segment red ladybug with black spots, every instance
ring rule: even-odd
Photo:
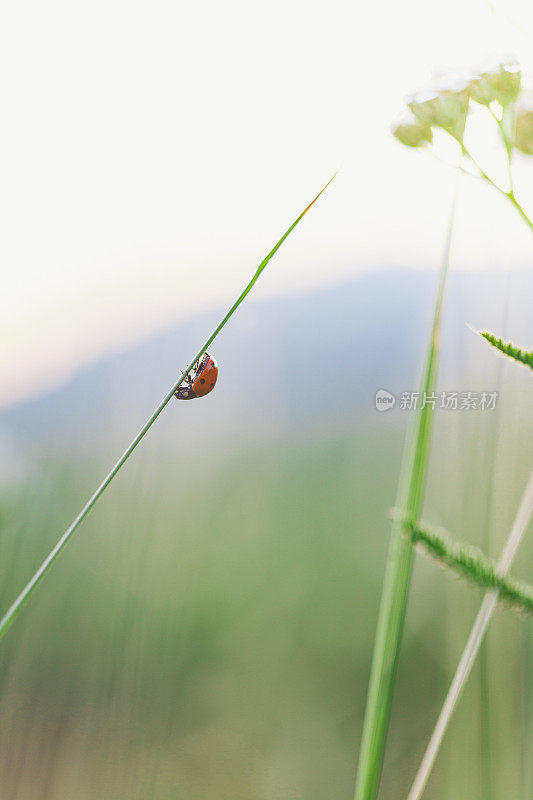
[[[194,399],[206,395],[212,391],[216,383],[218,375],[218,366],[216,361],[213,356],[206,352],[187,375],[183,384],[179,386],[175,393],[176,398],[185,400],[190,399]]]

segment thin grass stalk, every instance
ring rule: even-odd
[[[433,410],[429,404],[418,409],[414,415],[406,438],[396,504],[401,516],[393,522],[374,648],[355,789],[355,800],[373,800],[378,792],[390,715],[390,711],[404,624],[413,557],[413,543],[405,534],[405,519],[415,523],[419,520],[425,486]],[[459,182],[459,172],[453,196],[440,271],[426,357],[420,384],[420,396],[433,392],[436,386],[442,310],[449,265],[456,211]]]
[[[492,714],[490,688],[489,644],[486,638],[482,643],[479,660],[479,698],[480,716],[479,723],[481,770],[481,789],[483,800],[492,800],[494,787],[498,779],[497,768],[491,757]],[[492,512],[495,484],[495,471],[501,408],[499,403],[492,421],[493,432],[488,460],[489,468],[486,499],[484,505],[485,512],[482,527],[482,548],[488,557],[492,557]],[[497,120],[501,131],[507,154],[509,185],[510,191],[513,191],[512,150],[502,122]],[[510,279],[508,276],[506,287],[506,297],[504,306],[503,329],[506,333],[508,323],[510,302]],[[500,397],[503,380],[503,360],[500,360],[497,367],[497,375],[496,388]]]
[[[493,789],[496,779],[496,769],[491,759],[492,711],[490,689],[490,671],[488,643],[485,639],[481,646],[479,662],[479,735],[480,757],[480,774],[481,796],[486,800],[493,800]],[[487,552],[490,552],[490,529],[487,525],[484,529],[485,533],[484,542]]]
[[[170,389],[127,448],[81,510],[10,607],[0,621],[0,640],[25,603],[72,537],[75,532],[144,437],[171,399],[178,388],[185,379],[189,370],[202,356],[251,290],[264,269],[285,240],[329,185],[337,173],[336,172],[328,182],[292,224],[259,265],[255,273],[235,302],[190,362],[181,376]]]
[[[478,613],[432,735],[409,794],[407,800],[420,800],[432,770],[436,758],[454,710],[471,671],[484,636],[498,602],[499,590],[494,589],[487,592]],[[498,571],[504,575],[508,573],[533,514],[533,470],[524,492],[511,530],[502,554],[498,562]]]
[[[531,687],[531,676],[533,672],[533,641],[532,636],[533,632],[531,624],[524,626],[521,639],[521,669],[520,680],[523,701],[521,705],[522,741],[522,800],[531,800],[533,785],[533,737],[531,721],[533,714],[533,693]]]

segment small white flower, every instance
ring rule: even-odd
[[[407,100],[409,107],[418,120],[424,124],[430,126],[440,127],[460,141],[463,137],[469,105],[468,80],[455,76],[448,76],[435,81],[428,87],[410,96]]]
[[[423,123],[414,116],[410,115],[399,120],[392,125],[392,134],[402,143],[410,147],[419,147],[432,142],[432,134],[431,127]]]
[[[514,143],[517,149],[523,153],[529,155],[533,155],[533,92],[530,91],[522,96],[516,106],[515,129],[515,139]]]
[[[487,106],[497,100],[503,107],[517,100],[521,85],[521,67],[514,58],[502,58],[487,63],[475,71],[475,75],[471,78],[469,86],[472,99],[481,104]]]

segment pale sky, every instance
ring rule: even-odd
[[[438,265],[454,177],[450,169],[396,143],[388,131],[405,95],[425,82],[435,68],[471,66],[492,54],[514,54],[533,75],[533,6],[526,0],[512,0],[495,6],[484,0],[409,0],[368,3],[298,0],[202,2],[94,0],[90,3],[35,1],[5,4],[0,12],[1,176],[0,406],[44,389],[103,353],[117,350],[210,304],[229,304],[274,242],[339,166],[340,174],[276,257],[255,290],[255,299],[305,288],[391,265],[433,269]],[[533,238],[500,197],[469,178],[462,185],[454,260],[455,268],[509,268],[526,266],[533,261]],[[487,134],[483,119],[476,149],[487,168],[499,173],[497,138]],[[533,162],[517,160],[518,190],[526,206],[533,210]]]

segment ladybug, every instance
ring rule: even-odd
[[[216,383],[218,375],[218,366],[214,357],[206,352],[187,375],[183,384],[179,386],[175,393],[175,398],[186,400],[201,397],[212,391]]]

